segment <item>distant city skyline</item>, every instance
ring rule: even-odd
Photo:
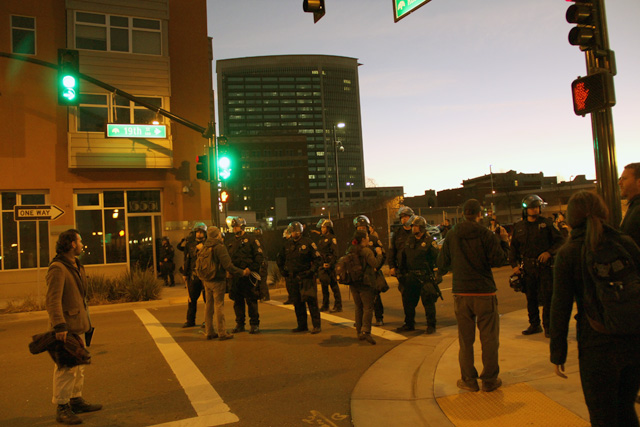
[[[542,172],[563,182],[578,174],[595,179],[595,170],[590,118],[574,116],[570,90],[571,80],[586,73],[584,54],[568,43],[567,36],[572,26],[564,18],[570,2],[555,0],[528,2],[497,0],[487,2],[434,0],[394,25],[391,1],[326,0],[326,15],[315,25],[312,14],[302,12],[302,0],[271,1],[267,9],[261,0],[240,0],[235,2],[208,0],[209,35],[214,39],[214,60],[251,56],[291,54],[321,54],[354,57],[363,65],[359,68],[365,167],[365,176],[380,186],[404,186],[406,196],[419,195],[432,188],[437,191],[459,187],[465,179],[512,170],[525,173]],[[615,78],[617,104],[613,109],[618,172],[628,163],[640,160],[640,123],[635,105],[640,95],[640,58],[636,47],[640,34],[635,18],[640,15],[640,3],[636,0],[606,1],[611,49],[616,52],[618,74]]]

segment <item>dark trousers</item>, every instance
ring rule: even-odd
[[[543,306],[542,315],[542,324],[545,330],[548,330],[550,322],[550,311],[552,295],[553,279],[553,274],[551,266],[543,266],[525,270],[525,279],[528,315],[530,324],[536,326],[541,324],[539,306]]]
[[[355,326],[358,333],[362,332],[369,333],[371,332],[372,319],[374,310],[373,308],[375,296],[375,291],[367,286],[350,286],[351,293],[353,297],[355,306]]]
[[[374,302],[374,313],[376,320],[381,321],[383,320],[384,311],[384,307],[381,298],[381,294],[378,292],[376,292]]]
[[[189,323],[195,323],[197,304],[200,295],[202,295],[203,301],[207,301],[204,292],[204,288],[203,284],[199,278],[195,277],[187,281],[187,286],[189,298],[188,300],[187,321]]]
[[[496,295],[478,296],[468,296],[454,295],[454,309],[458,326],[459,348],[459,361],[462,380],[469,385],[479,378],[490,383],[495,381],[498,377],[499,371],[498,357],[499,339],[499,316],[497,299]],[[479,331],[482,353],[483,370],[479,377],[474,364],[474,343],[476,335],[476,324]]]
[[[319,279],[321,283],[322,294],[323,298],[322,305],[323,308],[329,308],[330,302],[330,297],[329,288],[330,288],[334,296],[335,301],[334,306],[336,308],[342,308],[342,302],[341,293],[336,277],[334,270],[329,270],[319,275]]]
[[[291,278],[291,298],[293,302],[298,328],[304,329],[308,329],[307,312],[307,305],[308,307],[313,327],[321,328],[321,319],[318,305],[317,290],[315,281],[315,277],[301,279],[295,278]],[[313,296],[314,289],[316,296]]]
[[[598,347],[579,351],[579,364],[580,374],[584,396],[589,412],[591,425],[595,427],[639,426],[638,418],[634,407],[637,394],[640,387],[640,360],[638,356],[640,349],[627,348],[623,350],[612,348]]]
[[[234,280],[232,288],[230,292],[230,298],[234,301],[234,305],[233,305],[236,318],[236,324],[244,326],[245,324],[246,315],[245,304],[247,308],[250,320],[250,325],[259,326],[258,295],[259,290],[252,285],[248,277],[242,277]]]
[[[268,262],[265,261],[261,267],[260,271],[261,279],[259,286],[260,288],[260,297],[266,300],[270,300],[270,294],[268,285],[267,281],[268,275]]]
[[[402,294],[402,300],[405,316],[404,323],[408,326],[415,327],[415,315],[418,302],[422,299],[423,308],[424,306],[428,326],[436,326],[436,312],[435,303],[437,300],[437,296],[428,294],[423,291],[423,284],[418,280],[404,280],[404,288]]]

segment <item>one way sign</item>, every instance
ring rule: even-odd
[[[54,205],[16,205],[14,208],[14,221],[27,221],[42,220],[49,221],[57,219],[65,213],[62,209]]]

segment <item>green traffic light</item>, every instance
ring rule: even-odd
[[[227,156],[221,156],[218,160],[219,176],[221,180],[228,180],[231,176],[232,169],[231,167],[232,163],[230,158]]]
[[[63,86],[67,88],[75,88],[76,84],[76,78],[70,75],[67,75],[63,77],[62,82]]]
[[[223,169],[227,169],[230,168],[231,164],[231,160],[228,157],[224,156],[222,157],[220,157],[218,162],[218,166]]]

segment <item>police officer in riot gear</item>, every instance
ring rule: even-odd
[[[186,283],[188,291],[188,303],[187,318],[182,327],[185,328],[195,326],[195,322],[198,298],[202,295],[204,301],[205,299],[203,282],[196,276],[195,269],[198,249],[198,245],[203,244],[207,237],[207,227],[204,223],[200,222],[194,225],[193,230],[193,236],[189,237],[178,245],[178,249],[183,250],[184,254],[183,278]]]
[[[304,227],[300,222],[295,221],[290,224],[292,237],[285,242],[285,247],[278,259],[278,264],[282,272],[289,280],[297,322],[297,327],[291,332],[299,332],[308,331],[306,308],[308,306],[313,327],[311,334],[321,333],[321,319],[318,304],[315,274],[323,261],[314,242],[309,238],[302,235]]]
[[[322,265],[318,272],[318,278],[321,284],[323,299],[320,311],[328,311],[330,304],[330,298],[329,287],[333,293],[335,301],[334,306],[331,312],[342,312],[342,301],[340,288],[337,281],[335,267],[338,257],[337,241],[333,229],[333,222],[328,219],[321,219],[316,226],[322,231],[318,243],[318,251],[322,258]]]
[[[523,219],[515,224],[510,249],[510,262],[513,269],[513,274],[521,274],[521,264],[524,275],[523,279],[527,298],[527,306],[530,326],[521,333],[528,335],[542,332],[540,321],[539,305],[543,305],[542,322],[546,336],[549,337],[550,308],[553,282],[552,257],[564,242],[562,235],[554,226],[552,220],[541,216],[543,201],[538,195],[529,195],[522,200],[522,215]]]
[[[263,250],[263,261],[259,273],[261,278],[259,286],[260,290],[260,300],[264,302],[270,300],[270,296],[269,289],[267,281],[268,273],[268,260],[266,255]],[[263,233],[261,228],[255,228],[254,234],[263,249],[264,247]]]
[[[422,299],[427,321],[426,334],[433,334],[436,329],[436,310],[435,305],[437,298],[441,295],[435,279],[434,270],[439,252],[436,242],[426,230],[427,222],[422,216],[415,216],[411,222],[412,235],[408,238],[402,251],[400,269],[405,281],[405,286],[402,298],[405,315],[405,330],[415,330],[415,309],[419,300]]]
[[[376,248],[381,248],[382,260],[380,265],[383,265],[386,260],[386,252],[380,239],[378,234],[374,229],[368,217],[364,215],[360,215],[354,219],[354,224],[357,230],[362,230],[367,232],[369,236],[369,246],[373,253],[376,254]],[[383,318],[384,312],[384,307],[381,298],[381,292],[376,292],[374,303],[375,326],[383,326],[384,324]]]
[[[252,273],[259,274],[263,261],[263,252],[259,241],[252,235],[245,232],[246,221],[242,218],[234,218],[229,222],[233,233],[225,242],[232,261],[235,266],[241,269],[249,268]],[[250,334],[259,333],[259,323],[258,301],[260,293],[258,281],[254,284],[251,280],[251,275],[240,277],[234,277],[230,291],[229,296],[234,302],[234,310],[236,317],[236,326],[232,333],[245,332],[245,304],[246,304],[250,320]]]
[[[396,229],[392,234],[390,239],[389,256],[388,261],[390,269],[390,275],[398,278],[398,289],[403,296],[404,303],[405,277],[400,269],[402,253],[407,241],[412,235],[411,223],[414,217],[414,212],[410,207],[402,206],[397,212],[397,216],[400,221],[401,226]],[[415,325],[407,325],[406,323],[396,329],[399,331],[411,331],[415,330]]]

